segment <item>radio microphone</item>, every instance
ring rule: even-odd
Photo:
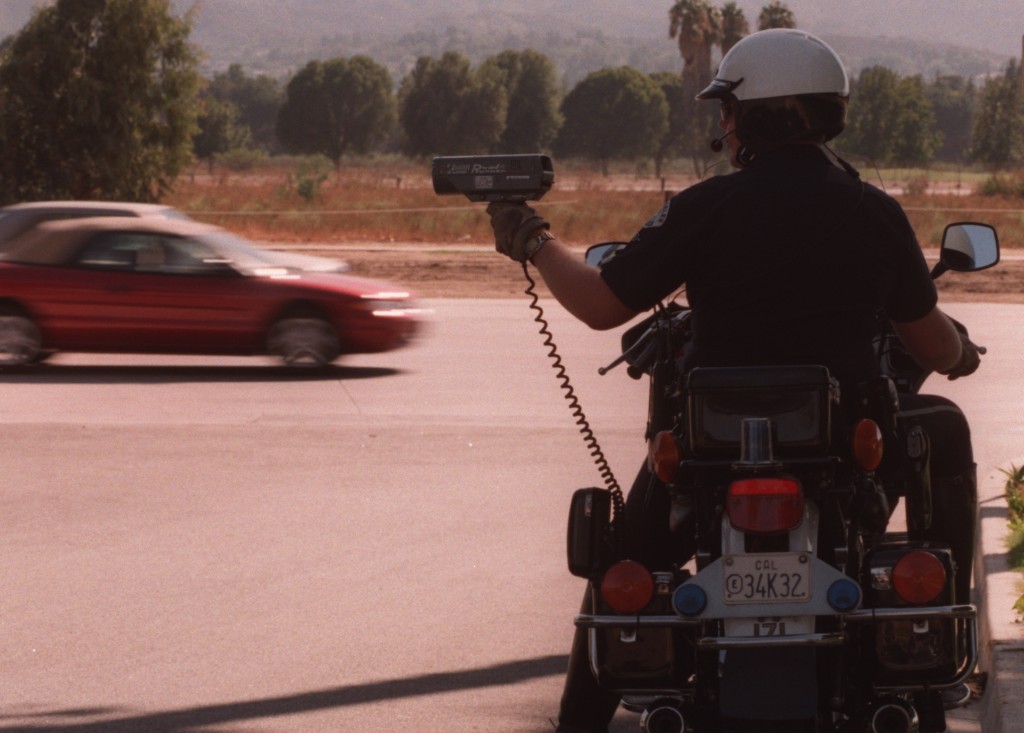
[[[727,132],[720,137],[710,139],[709,144],[710,150],[715,153],[719,153],[724,149],[724,145],[723,141],[730,135],[734,134],[735,130],[734,129]]]

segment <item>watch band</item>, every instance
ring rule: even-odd
[[[554,235],[550,233],[547,229],[541,229],[538,233],[529,238],[526,243],[526,253],[527,259],[531,260],[549,240],[554,239]]]

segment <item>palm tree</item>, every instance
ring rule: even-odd
[[[719,40],[721,33],[721,18],[720,11],[706,0],[677,0],[669,12],[670,20],[670,38],[678,38],[679,50],[684,62],[683,76],[701,79],[710,78],[712,48]]]
[[[724,56],[737,42],[750,33],[749,24],[745,15],[735,2],[727,2],[721,9],[721,35],[720,44]]]
[[[773,0],[761,9],[758,19],[758,29],[762,30],[776,28],[796,28],[796,21],[793,13],[783,1],[779,0]]]
[[[680,135],[685,152],[690,155],[697,173],[701,171],[702,161],[708,157],[707,139],[713,124],[714,106],[705,104],[698,105],[694,97],[712,78],[712,50],[721,38],[722,21],[720,11],[706,0],[677,0],[669,11],[670,21],[670,38],[678,38],[679,50],[684,62],[680,87],[681,100],[680,114],[685,123]]]

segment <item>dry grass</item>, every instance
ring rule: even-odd
[[[474,205],[459,197],[437,197],[432,190],[428,165],[419,168],[398,164],[351,169],[327,177],[311,200],[300,194],[302,176],[286,170],[270,169],[242,174],[226,173],[183,177],[167,202],[191,212],[196,218],[216,223],[256,239],[286,242],[358,242],[489,243],[490,231],[481,205]],[[640,223],[661,206],[666,191],[677,191],[694,181],[683,173],[663,180],[626,174],[603,177],[593,172],[569,167],[558,175],[555,188],[541,203],[548,216],[557,220],[560,237],[578,244],[630,238]],[[1024,240],[1024,198],[916,194],[899,196],[924,246],[936,246],[947,223],[975,219],[996,225],[1005,247],[1021,246]]]

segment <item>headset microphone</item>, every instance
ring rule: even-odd
[[[723,141],[730,135],[734,134],[735,130],[734,129],[727,132],[720,137],[710,139],[709,144],[710,150],[715,153],[719,153],[724,149],[724,145]]]

